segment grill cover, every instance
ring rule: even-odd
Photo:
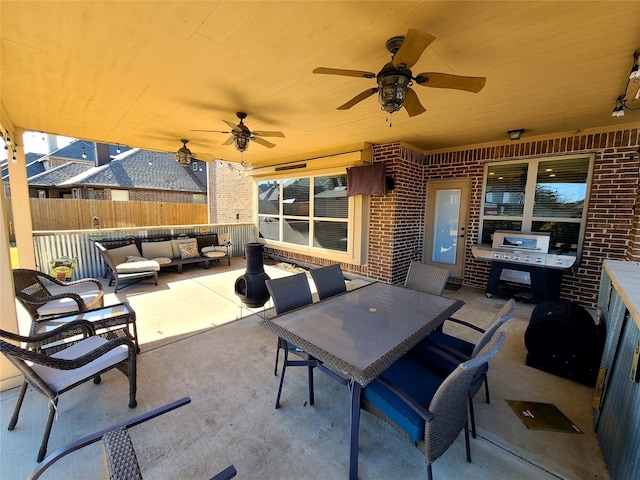
[[[588,385],[595,385],[605,341],[605,333],[604,324],[596,325],[591,314],[578,303],[565,300],[556,300],[541,303],[533,310],[528,328],[525,332],[524,341],[528,352],[526,361],[526,365],[566,378]]]

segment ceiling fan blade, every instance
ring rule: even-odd
[[[477,93],[485,86],[486,81],[486,77],[470,77],[434,72],[424,72],[426,73],[421,73],[415,77],[416,83],[423,86],[438,88],[444,88],[462,90]]]
[[[376,74],[371,72],[355,70],[347,70],[330,68],[322,67],[318,67],[313,70],[313,73],[318,74],[325,74],[336,75],[357,77],[368,78],[375,78]]]
[[[417,95],[413,89],[408,88],[406,97],[402,105],[407,111],[409,118],[423,113],[427,110],[423,106],[419,100]]]
[[[237,125],[229,121],[225,120],[222,120],[233,130],[239,130]]]
[[[337,108],[339,110],[346,110],[350,108],[356,104],[364,100],[373,94],[378,92],[378,88],[372,88],[364,91],[357,95],[349,101]]]
[[[199,132],[204,132],[217,133],[221,133],[228,134],[232,132],[227,131],[209,130],[201,130],[195,129],[190,131]]]
[[[251,139],[257,143],[269,148],[272,148],[276,146],[276,145],[270,142],[259,137],[256,137]]]
[[[252,135],[254,135],[264,137],[279,137],[283,138],[285,137],[284,133],[277,131],[252,131]]]
[[[234,139],[233,135],[229,137],[222,145],[228,145],[233,144],[234,140]]]
[[[392,59],[392,63],[396,68],[403,63],[408,70],[414,65],[415,65],[428,45],[435,40],[436,36],[423,31],[415,29],[409,29],[405,38],[404,42]]]

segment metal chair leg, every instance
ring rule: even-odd
[[[485,373],[484,378],[485,387],[486,403],[489,404],[490,402],[489,390],[488,383],[488,377]]]
[[[53,422],[55,415],[58,402],[58,398],[55,398],[49,402],[49,414],[42,442],[37,458],[37,462],[41,462],[45,458],[47,449],[48,441],[50,435]]]
[[[18,398],[12,417],[9,424],[8,429],[10,431],[14,429],[17,423],[19,415],[19,412],[21,408],[27,389],[28,385],[26,381],[24,381],[20,392]]]
[[[280,381],[275,407],[277,410],[280,406],[280,400],[283,384],[288,358],[288,349],[285,348],[283,354],[284,355]]]
[[[471,464],[471,456],[470,447],[469,432],[468,423],[465,423],[464,431],[465,433],[465,444],[466,448],[467,462]]]

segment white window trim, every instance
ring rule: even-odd
[[[594,154],[583,154],[566,156],[537,157],[528,159],[499,162],[487,162],[484,169],[482,189],[482,194],[478,230],[478,243],[480,244],[483,237],[483,228],[484,220],[501,220],[508,219],[522,222],[521,232],[531,232],[533,221],[551,221],[573,223],[580,223],[580,229],[577,254],[578,260],[580,259],[586,227],[594,165]],[[540,162],[559,160],[568,160],[588,157],[589,163],[586,183],[585,202],[581,218],[555,217],[541,217],[533,215],[534,202],[538,168]],[[484,215],[488,173],[489,167],[499,163],[503,165],[512,164],[528,164],[527,181],[525,188],[525,202],[522,216],[506,216]]]
[[[316,257],[344,263],[362,265],[366,263],[366,254],[368,241],[367,232],[369,205],[369,195],[357,195],[349,197],[349,214],[347,222],[348,228],[348,243],[346,252],[298,245],[267,239],[261,239],[266,246],[288,252]],[[255,184],[253,189],[254,223],[259,226],[259,217],[275,215],[258,214],[258,191],[257,186],[259,181],[272,180],[280,182],[280,187],[285,180],[298,178],[337,175],[346,175],[346,167],[321,170],[309,170],[303,169],[285,172],[278,174],[271,174],[254,178]],[[278,215],[282,220],[283,216],[281,210]],[[314,219],[318,218],[310,216],[303,218]]]

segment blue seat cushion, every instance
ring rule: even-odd
[[[470,357],[476,345],[467,341],[437,330],[427,336],[423,341],[429,342],[431,343],[444,345],[461,353],[468,357]]]
[[[427,410],[433,397],[443,380],[442,378],[422,366],[405,355],[380,375],[383,380],[393,386],[402,390]],[[363,396],[374,405],[409,436],[413,441],[420,441],[424,439],[424,420],[401,399],[376,379],[363,389]]]

